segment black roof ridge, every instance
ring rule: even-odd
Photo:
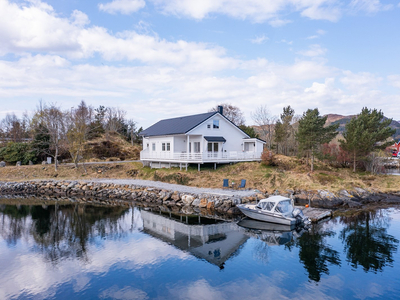
[[[217,111],[213,112],[202,113],[200,114],[189,115],[178,117],[163,119],[158,121],[157,123],[162,121],[173,120],[185,118],[197,116],[203,115],[210,114],[210,116],[215,114],[216,112],[217,114]]]

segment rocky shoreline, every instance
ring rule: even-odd
[[[129,184],[119,184],[95,182],[45,180],[41,181],[6,182],[0,183],[0,195],[26,195],[60,197],[74,201],[79,198],[79,202],[94,203],[104,205],[125,205],[131,203],[138,203],[145,206],[161,206],[170,211],[188,214],[205,210],[222,214],[233,215],[241,214],[236,205],[243,203],[253,203],[270,195],[255,190],[252,196],[243,197],[211,194],[182,193],[177,191]],[[358,188],[352,191],[342,190],[335,194],[325,190],[313,191],[293,190],[277,191],[273,193],[294,198],[295,204],[302,205],[309,204],[314,207],[334,209],[335,208],[359,208],[372,204],[400,204],[400,192],[388,193],[382,193]]]

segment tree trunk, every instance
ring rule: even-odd
[[[311,150],[311,172],[315,171],[314,170],[314,158],[313,147]]]
[[[58,163],[58,145],[56,145],[55,150],[55,155],[54,157],[55,161],[55,171],[57,171]]]
[[[356,154],[354,150],[353,155],[354,153],[353,160],[353,172],[356,172]]]

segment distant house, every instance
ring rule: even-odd
[[[176,166],[187,168],[188,164],[197,164],[200,171],[200,164],[209,163],[214,163],[214,169],[217,164],[244,161],[259,161],[263,150],[264,141],[256,138],[251,138],[244,132],[223,115],[223,107],[219,106],[218,111],[169,119],[161,120],[140,133],[143,138],[143,149],[140,154],[141,161],[146,165],[157,168]]]

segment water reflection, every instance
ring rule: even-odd
[[[371,211],[363,212],[354,217],[341,218],[341,222],[347,225],[340,233],[340,238],[343,242],[347,260],[355,270],[361,265],[365,272],[382,272],[384,267],[393,265],[393,255],[398,249],[399,240],[386,232],[389,227],[390,219],[387,211],[381,210],[376,211]]]
[[[144,231],[167,242],[172,244],[180,249],[188,252],[197,257],[204,259],[213,264],[223,268],[224,264],[239,248],[249,237],[234,223],[202,218],[199,216],[183,216],[168,214],[163,215],[161,211],[157,213],[141,210],[141,216],[143,219]]]
[[[340,266],[341,264],[340,255],[338,251],[333,249],[333,247],[328,244],[327,239],[336,235],[334,231],[323,228],[323,224],[314,224],[311,228],[309,232],[305,233],[301,238],[296,241],[296,245],[299,249],[299,257],[305,268],[307,270],[309,279],[318,282],[321,280],[321,275],[324,274],[329,275],[329,265],[333,265]]]
[[[110,237],[117,238],[125,233],[118,224],[118,220],[130,210],[124,207],[94,207],[81,204],[71,205],[36,205],[32,206],[24,205],[19,205],[15,206],[7,205],[1,207],[1,221],[0,234],[9,246],[13,246],[21,239],[27,239],[32,237],[35,243],[33,249],[44,254],[46,259],[53,262],[70,257],[74,257],[87,260],[87,244],[97,238]]]
[[[356,217],[338,219],[313,226],[310,231],[297,231],[283,226],[246,219],[237,224],[193,215],[189,216],[127,207],[98,207],[78,204],[61,205],[48,203],[39,205],[0,205],[0,299],[15,298],[113,298],[124,297],[161,298],[194,298],[211,293],[209,299],[227,299],[248,298],[250,292],[256,298],[265,293],[275,298],[321,298],[334,295],[344,298],[355,298],[354,292],[348,287],[344,293],[345,285],[357,285],[356,279],[376,288],[368,294],[382,296],[398,290],[400,279],[383,272],[386,266],[392,266],[395,271],[399,270],[398,239],[388,233],[392,216],[386,210],[361,214]],[[387,278],[395,278],[386,288]],[[309,292],[308,297],[303,296],[305,289]],[[400,226],[400,213],[396,225]],[[370,277],[379,271],[379,276]],[[342,264],[346,260],[351,264]],[[169,297],[164,295],[167,290]]]

